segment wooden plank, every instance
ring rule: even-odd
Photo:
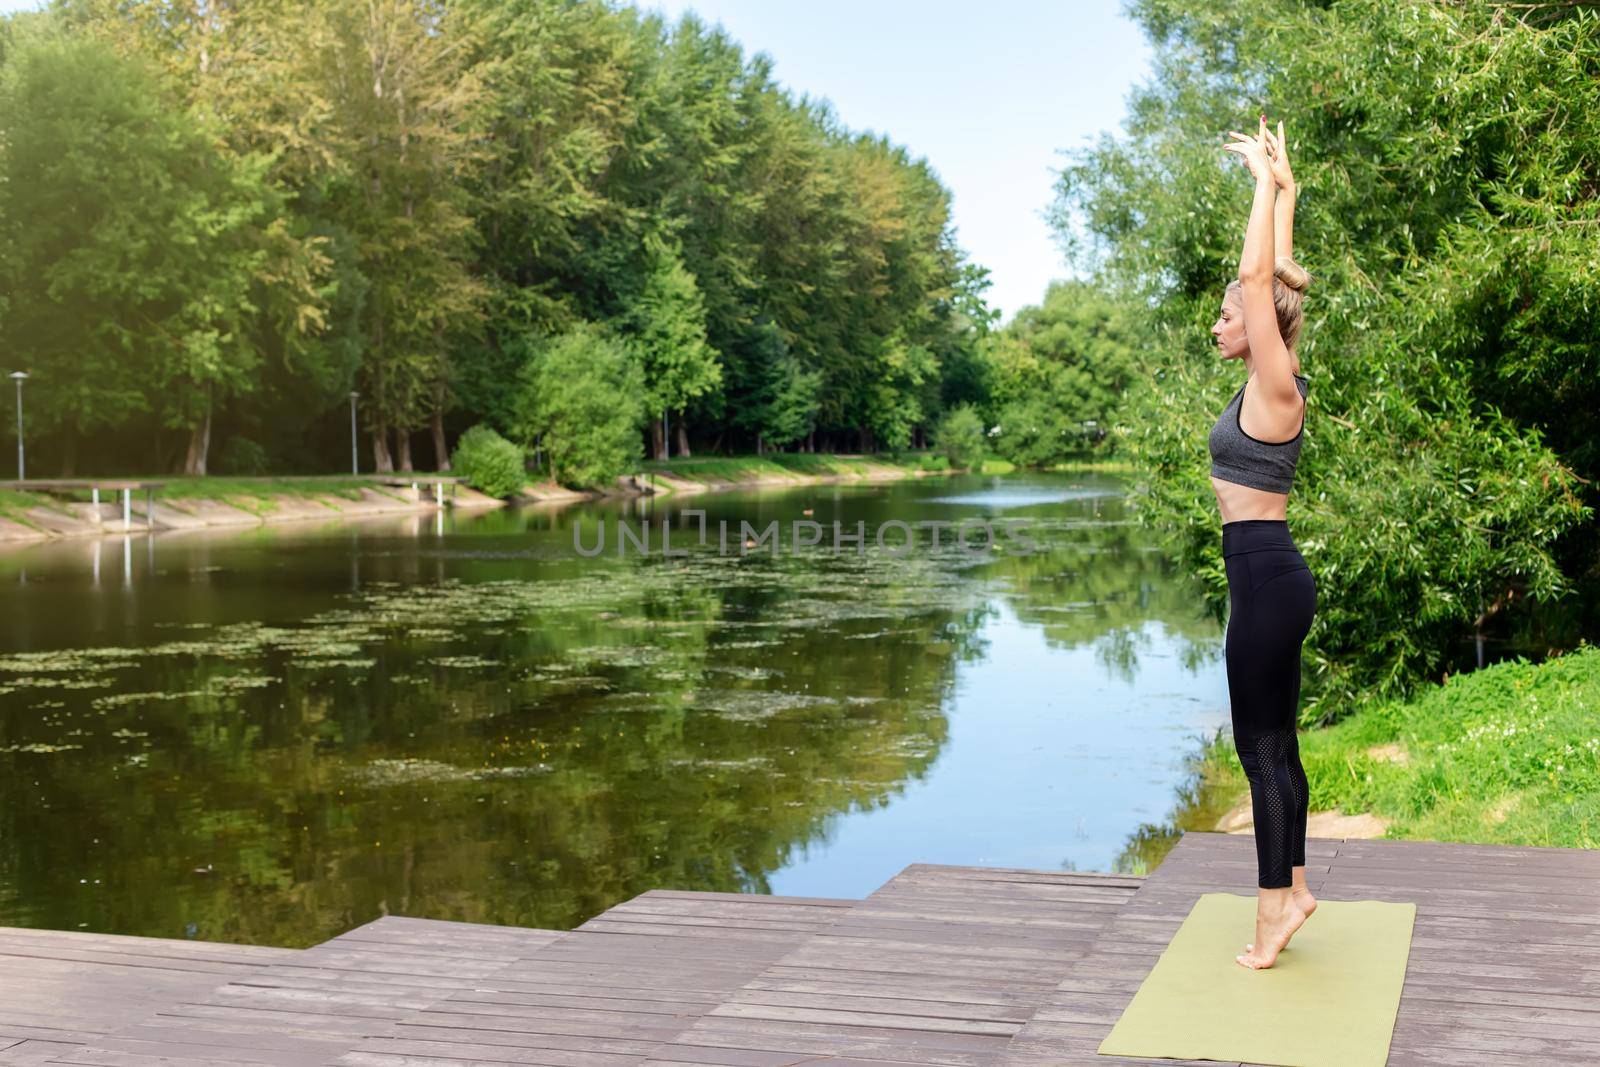
[[[20,1067],[48,1063],[60,1055],[70,1053],[76,1046],[72,1043],[40,1039],[27,1039],[15,1043],[0,1051],[0,1063],[12,1067]]]
[[[604,912],[539,950],[509,964],[471,988],[452,991],[425,1008],[411,1012],[389,1032],[370,1036],[337,1061],[343,1064],[492,1062],[556,1064],[634,1063],[687,1022],[718,1003],[737,984],[848,912],[853,903],[827,898],[770,898],[750,894],[650,891]]]
[[[504,1051],[495,1059],[508,1059],[530,1052],[603,1054],[612,1057],[611,1064],[629,1064],[641,1057],[656,1043],[650,1038],[624,1037],[611,1032],[573,1034],[512,1032],[472,1027],[463,1028],[418,1024],[399,1027],[392,1035],[371,1038],[340,1059],[338,1063],[353,1063],[365,1055],[401,1044],[428,1045],[432,1056],[441,1062],[471,1061],[479,1057],[470,1050],[475,1046],[492,1045]]]
[[[326,1064],[356,1046],[366,1037],[391,1031],[403,1017],[458,989],[468,988],[526,953],[551,944],[566,933],[385,916],[345,934],[214,986],[205,994],[180,1000],[84,1045],[62,1061],[118,1067],[152,1067],[175,1058],[235,1064],[258,1063],[275,1065]]]
[[[436,1041],[395,1038],[375,1038],[359,1051],[348,1054],[341,1063],[374,1067],[400,1067],[404,1065],[435,1067],[442,1064],[531,1064],[543,1067],[613,1067],[619,1062],[630,1062],[637,1057],[634,1053],[586,1048],[564,1049],[551,1048],[533,1049],[493,1043],[487,1036],[481,1041]]]
[[[1442,1064],[1504,1062],[1508,1053],[1534,1052],[1541,1062],[1579,1062],[1577,1048],[1585,1046],[1592,1061],[1600,1042],[1600,954],[1584,959],[1588,946],[1598,946],[1595,897],[1576,898],[1577,872],[1599,872],[1596,855],[1574,850],[1479,847],[1462,849],[1433,842],[1338,842],[1332,850],[1308,841],[1308,874],[1320,899],[1390,899],[1416,902],[1418,913],[1389,1063]],[[998,1062],[1008,1065],[1106,1061],[1094,1053],[1200,894],[1220,890],[1248,894],[1254,887],[1254,839],[1236,835],[1192,834],[1185,837],[1062,980],[1048,1002],[1024,1025]]]
[[[800,905],[831,907],[847,910],[859,903],[859,899],[776,895],[740,892],[675,890],[658,888],[645,891],[630,900],[651,899],[677,899],[695,902],[736,901],[760,905],[783,907]]]
[[[503,1063],[571,1067],[723,1064],[732,1067],[919,1064],[1107,1064],[1094,1051],[1202,891],[1254,892],[1254,840],[1241,835],[1188,834],[1150,877],[913,863],[865,900],[648,890],[569,931],[518,930],[451,921],[385,915],[304,951],[43,931],[0,932],[0,1065],[49,1061],[106,1067],[206,1064],[462,1065]],[[1593,1063],[1600,1043],[1600,900],[1586,890],[1599,872],[1596,852],[1317,838],[1307,844],[1312,884],[1321,899],[1392,899],[1416,902],[1418,911],[1390,1063],[1430,1066],[1500,1063],[1525,1054],[1551,1064]],[[1212,1061],[1118,1059],[1122,1063],[1217,1065]],[[57,1005],[77,997],[77,1017]]]
[[[704,1059],[707,1047],[733,1048],[765,1056],[771,1052],[816,1063],[835,1058],[886,1057],[902,1063],[984,1063],[1008,1041],[1057,981],[1065,959],[1087,946],[1143,880],[1124,876],[1085,876],[1075,872],[1035,872],[1012,868],[947,868],[913,863],[840,920],[744,984],[735,994],[653,1051],[647,1062],[724,1062]]]

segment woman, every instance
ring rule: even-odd
[[[1242,360],[1248,375],[1210,433],[1211,479],[1221,513],[1223,553],[1230,595],[1225,654],[1235,747],[1250,784],[1258,865],[1258,909],[1254,940],[1235,961],[1254,969],[1268,968],[1317,905],[1306,884],[1304,847],[1309,798],[1296,738],[1301,646],[1315,614],[1316,588],[1311,571],[1292,540],[1286,520],[1287,501],[1300,451],[1308,379],[1300,375],[1294,348],[1301,326],[1301,294],[1311,278],[1290,258],[1295,187],[1280,123],[1275,137],[1262,117],[1256,136],[1230,131],[1234,141],[1223,148],[1241,157],[1257,182],[1237,279],[1228,286],[1212,333],[1222,358]]]

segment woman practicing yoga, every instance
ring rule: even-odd
[[[1291,537],[1286,518],[1288,496],[1299,455],[1309,380],[1300,375],[1295,347],[1302,323],[1302,292],[1311,278],[1290,256],[1295,188],[1280,122],[1275,136],[1263,116],[1255,136],[1232,131],[1224,149],[1241,157],[1257,182],[1237,279],[1228,285],[1212,332],[1222,359],[1242,359],[1248,376],[1210,432],[1211,479],[1222,517],[1222,552],[1231,599],[1224,647],[1234,736],[1239,759],[1250,783],[1259,884],[1255,939],[1235,961],[1253,969],[1268,968],[1317,905],[1306,884],[1304,851],[1309,797],[1296,737],[1301,647],[1316,610],[1316,586],[1310,570]]]

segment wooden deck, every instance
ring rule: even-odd
[[[389,916],[306,950],[0,928],[0,1064],[68,1064],[135,1067],[229,1064],[465,1067],[490,1064],[778,1067],[782,1065],[997,1065],[1183,1063],[1095,1055],[1096,1048],[1201,892],[1254,892],[1254,842],[1249,836],[1191,833],[1147,879],[1067,872],[913,864],[862,901],[654,890],[618,905],[571,931],[521,929]],[[1397,1065],[1600,1064],[1600,852],[1407,842],[1314,840],[1307,846],[1312,888],[1325,898],[1412,901],[1418,905],[1414,938],[1389,1063]]]

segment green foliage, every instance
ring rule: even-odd
[[[522,371],[516,395],[516,432],[525,441],[537,441],[549,455],[552,474],[563,484],[574,487],[604,486],[635,469],[642,456],[639,429],[645,416],[640,398],[644,391],[640,372],[628,345],[597,326],[583,324],[534,348]]]
[[[1600,647],[1586,646],[1536,665],[1519,659],[1453,677],[1410,701],[1371,701],[1331,728],[1309,732],[1301,737],[1302,758],[1317,808],[1374,813],[1391,821],[1386,836],[1593,849],[1600,844],[1600,737],[1596,734],[1593,710],[1600,698]],[[1246,789],[1230,745],[1218,745],[1209,757],[1228,773],[1234,794]]]
[[[752,328],[732,367],[745,378],[731,383],[740,401],[732,418],[735,425],[753,434],[760,446],[784,447],[802,438],[814,428],[822,379],[820,372],[806,371],[785,340],[782,331],[769,319]]]
[[[1470,658],[1472,633],[1527,605],[1561,599],[1594,558],[1592,421],[1600,410],[1591,317],[1576,313],[1600,296],[1592,252],[1600,21],[1581,8],[1511,14],[1504,6],[1353,0],[1328,6],[1205,0],[1141,0],[1132,10],[1156,43],[1156,77],[1136,94],[1125,134],[1079,151],[1061,176],[1054,221],[1070,251],[1137,307],[1141,376],[1117,432],[1149,475],[1142,518],[1174,534],[1182,564],[1198,574],[1219,617],[1227,597],[1216,541],[1218,519],[1206,473],[1204,436],[1242,371],[1219,365],[1206,333],[1237,263],[1250,194],[1245,177],[1216,147],[1221,133],[1261,113],[1284,116],[1301,193],[1294,251],[1319,280],[1307,297],[1308,324],[1298,352],[1311,384],[1307,431],[1289,519],[1319,583],[1319,613],[1307,644],[1309,718],[1331,718],[1367,691],[1396,697]]]
[[[527,480],[523,449],[504,438],[491,428],[480,424],[469,429],[459,439],[452,457],[455,469],[470,486],[490,496],[508,497],[520,490]]]
[[[937,366],[932,353],[926,346],[906,343],[902,335],[897,334],[883,341],[878,367],[872,375],[867,393],[866,421],[880,447],[903,448],[911,444],[916,426],[925,421],[924,386],[936,377]]]
[[[643,375],[643,408],[655,419],[664,411],[681,412],[690,402],[719,388],[723,377],[716,351],[707,344],[704,302],[693,275],[684,267],[680,251],[675,243],[651,234],[644,243],[648,262],[640,292],[632,299],[618,324],[627,336]]]
[[[999,412],[991,443],[998,454],[1016,466],[1032,468],[1045,467],[1057,462],[1072,452],[1083,440],[1080,424],[1068,416],[1067,412],[1046,396],[1029,396],[1007,403]]]
[[[463,45],[471,42],[477,29],[465,12],[453,6],[395,0],[373,4],[341,0],[328,6],[326,39],[311,61],[332,64],[328,89],[333,106],[329,132],[340,158],[350,165],[327,187],[332,215],[356,237],[360,268],[370,287],[362,322],[366,353],[358,381],[380,471],[389,467],[388,433],[395,429],[403,463],[409,446],[406,434],[444,406],[449,372],[449,342],[477,331],[485,290],[471,269],[473,225],[470,191],[464,179],[478,161],[477,108],[483,91],[480,72],[468,61]],[[381,78],[347,78],[340,71],[379,66],[387,73]]]
[[[987,346],[991,367],[992,391],[1000,430],[992,442],[997,452],[1020,467],[1049,466],[1098,442],[1113,443],[1107,433],[1120,420],[1125,393],[1139,375],[1129,312],[1107,296],[1103,287],[1080,281],[1051,283],[1040,306],[1022,308],[1001,332],[990,337]]]
[[[152,70],[97,40],[67,37],[40,23],[35,32],[19,33],[9,46],[0,73],[0,113],[7,117],[0,149],[0,276],[11,307],[3,322],[3,344],[33,376],[30,410],[41,428],[75,438],[139,414],[154,413],[166,426],[189,429],[207,420],[213,402],[252,390],[258,353],[243,341],[258,275],[271,258],[266,242],[280,206],[265,179],[265,158],[233,156],[218,150],[209,130],[186,117]]]
[[[257,442],[241,436],[236,436],[229,439],[220,452],[216,466],[220,473],[230,475],[260,476],[268,472],[270,464],[266,450]]]
[[[646,411],[727,452],[807,443],[821,449],[909,445],[953,403],[988,404],[986,271],[964,261],[950,226],[949,195],[929,166],[883,136],[850,132],[823,101],[794,97],[774,79],[771,61],[689,14],[674,24],[631,7],[549,0],[274,0],[242,5],[175,5],[162,0],[76,0],[3,20],[1,139],[19,171],[0,185],[0,226],[6,233],[5,340],[38,356],[39,455],[65,458],[81,438],[95,467],[171,465],[186,433],[192,469],[203,468],[209,441],[245,436],[264,445],[275,469],[344,463],[343,408],[354,388],[376,468],[407,465],[413,432],[448,433],[482,421],[511,433],[516,419],[508,382],[522,371],[528,338],[554,337],[582,322],[608,322],[635,344]],[[81,259],[72,278],[51,274],[65,248]]]
[[[959,468],[974,468],[981,464],[985,454],[986,434],[982,419],[976,410],[967,405],[959,405],[948,412],[937,428],[935,436],[935,448],[938,454],[947,459],[952,466]]]

